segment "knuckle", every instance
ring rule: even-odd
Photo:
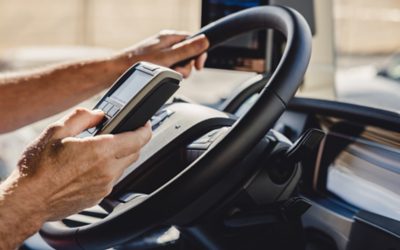
[[[58,140],[60,139],[53,141],[50,146],[50,152],[55,153],[55,154],[64,152],[67,148],[70,148],[70,142],[62,142],[62,140]]]
[[[59,123],[55,123],[51,125],[46,129],[45,134],[46,136],[52,138],[50,137],[54,137],[61,133],[64,127]]]
[[[80,116],[78,115],[88,114],[89,112],[89,110],[85,108],[76,108],[73,113],[74,116]]]

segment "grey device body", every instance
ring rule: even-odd
[[[100,109],[104,111],[105,117],[102,122],[95,127],[88,129],[82,133],[79,137],[84,137],[93,136],[99,134],[115,134],[127,131],[132,131],[144,125],[162,106],[176,91],[182,78],[181,74],[168,68],[146,62],[139,62],[134,65],[125,72],[113,85],[96,105],[93,109]]]

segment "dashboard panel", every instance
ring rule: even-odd
[[[375,127],[368,126],[362,127],[339,120],[331,118],[324,118],[320,120],[321,127],[328,133],[320,148],[316,163],[316,171],[314,176],[313,185],[316,190],[323,190],[330,193],[358,209],[367,211],[400,221],[400,133],[389,131]]]
[[[312,207],[301,217],[307,239],[320,246],[329,242],[327,246],[320,249],[350,250],[357,249],[399,249],[400,243],[400,220],[399,216],[400,198],[400,114],[393,112],[340,102],[305,98],[294,98],[289,105],[288,109],[275,126],[294,128],[318,128],[324,130],[327,135],[320,145],[314,156],[304,160],[302,181],[300,185],[300,191],[303,196],[311,201]]]

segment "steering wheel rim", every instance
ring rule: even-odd
[[[258,99],[246,114],[234,124],[224,138],[223,138],[188,167],[168,182],[148,196],[140,200],[135,199],[114,210],[111,214],[99,222],[78,228],[69,228],[57,222],[46,223],[42,228],[40,233],[47,242],[58,249],[80,249],[107,248],[120,244],[141,234],[152,227],[173,217],[193,203],[229,172],[230,168],[246,156],[250,151],[270,129],[286,108],[287,103],[294,95],[302,80],[307,68],[311,53],[311,32],[304,18],[296,11],[287,7],[275,6],[264,6],[243,10],[223,18],[202,28],[197,34],[205,34],[210,43],[210,50],[220,43],[245,32],[260,29],[277,29],[286,37],[286,46],[279,64],[260,93]],[[242,143],[235,143],[239,138]]]

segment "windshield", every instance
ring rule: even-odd
[[[369,106],[396,111],[400,111],[400,1],[396,0],[333,0],[334,12],[335,47],[336,55],[336,70],[335,79],[337,98],[344,101]]]

